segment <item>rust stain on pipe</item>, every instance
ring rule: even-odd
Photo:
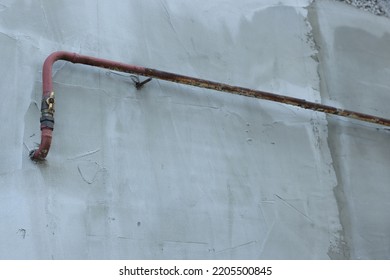
[[[54,94],[52,82],[52,66],[58,60],[63,60],[78,64],[82,64],[133,74],[154,78],[177,83],[224,92],[282,103],[307,109],[359,120],[362,121],[386,126],[390,126],[390,120],[388,119],[334,107],[307,101],[306,100],[242,87],[234,86],[222,83],[191,77],[144,67],[121,63],[109,60],[62,51],[57,51],[48,56],[43,65],[43,89],[41,113],[42,113],[41,120],[41,143],[38,149],[31,153],[31,159],[36,160],[44,160],[49,152],[52,136],[52,131],[54,128]]]

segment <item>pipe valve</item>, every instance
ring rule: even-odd
[[[54,107],[55,101],[54,96],[54,92],[51,92],[49,97],[46,100],[46,102],[48,106],[48,110],[52,115],[54,112]]]

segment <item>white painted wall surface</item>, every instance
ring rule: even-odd
[[[390,144],[388,131],[383,128],[278,104],[153,80],[139,92],[135,90],[129,78],[104,70],[62,62],[55,63],[56,121],[52,148],[46,161],[40,165],[29,160],[28,154],[40,141],[39,123],[41,92],[41,68],[44,60],[52,51],[65,50],[297,97],[344,107],[389,118],[389,83],[390,56],[386,51],[389,39],[389,19],[372,16],[338,3],[324,1],[311,5],[311,1],[274,0],[156,1],[56,1],[2,0],[0,6],[0,36],[1,54],[0,75],[2,142],[0,169],[0,259],[267,259],[390,258],[389,185]]]

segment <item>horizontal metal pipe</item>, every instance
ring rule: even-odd
[[[41,143],[38,149],[31,153],[32,160],[41,160],[45,159],[49,151],[51,143],[52,133],[54,126],[54,95],[52,81],[52,67],[56,60],[63,60],[78,64],[83,64],[142,76],[159,79],[176,83],[183,84],[224,92],[282,103],[307,109],[359,120],[386,126],[390,126],[390,120],[388,119],[325,105],[287,96],[241,87],[226,84],[197,78],[177,74],[139,66],[132,65],[114,61],[62,51],[57,51],[48,56],[43,65],[43,95],[41,111],[42,115],[41,120],[41,128],[42,132]]]

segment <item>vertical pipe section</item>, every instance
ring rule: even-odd
[[[55,102],[52,81],[52,66],[58,60],[63,60],[78,64],[83,64],[137,75],[164,80],[176,83],[225,92],[261,99],[277,102],[312,110],[354,119],[386,126],[390,126],[390,120],[357,112],[342,109],[287,96],[225,84],[197,78],[162,71],[113,61],[104,59],[81,55],[74,53],[59,51],[48,56],[43,65],[43,95],[41,109],[41,143],[38,149],[31,152],[30,157],[34,160],[44,160],[49,152],[52,138],[52,133],[54,126],[54,106]]]
[[[59,60],[69,61],[73,63],[89,65],[133,74],[146,75],[146,69],[142,67],[130,65],[118,62],[98,58],[87,56],[85,56],[74,53],[62,51],[57,51],[47,57],[43,65],[42,77],[43,89],[41,108],[41,117],[40,121],[41,125],[41,142],[38,148],[30,153],[30,158],[33,160],[40,161],[45,159],[50,149],[52,137],[52,133],[54,128],[54,108],[55,102],[52,78],[52,68],[54,63]]]

